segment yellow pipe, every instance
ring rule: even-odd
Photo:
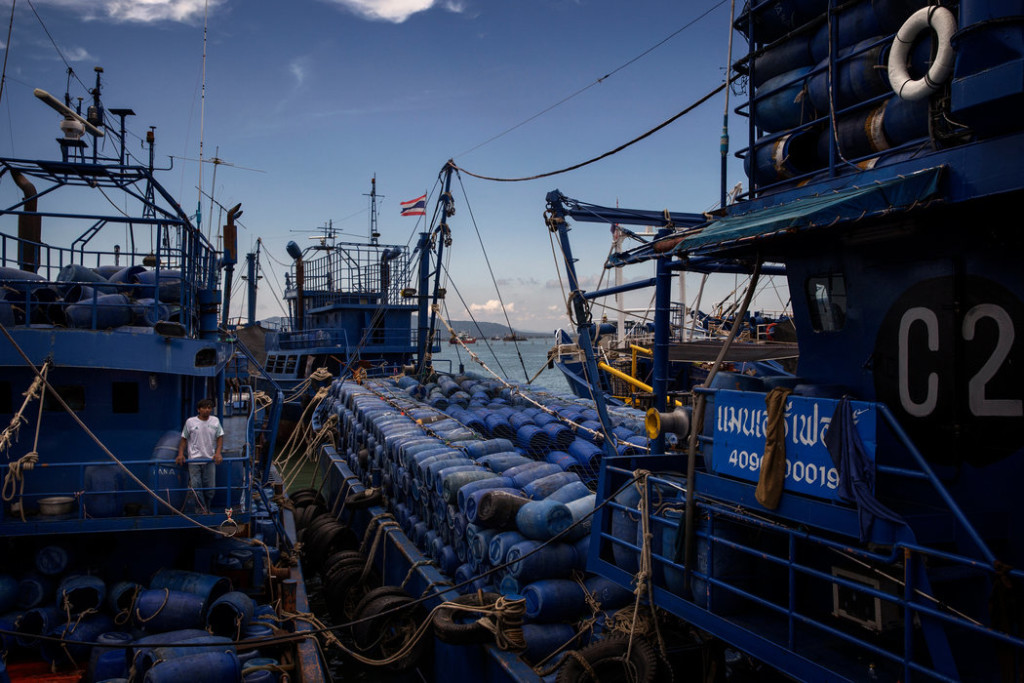
[[[613,376],[622,380],[642,391],[653,393],[653,387],[642,382],[627,374],[622,372],[607,364],[599,361],[598,368],[607,372]],[[678,406],[683,405],[677,400],[673,400],[673,403]]]
[[[643,354],[649,356],[653,355],[652,351],[643,347],[634,344],[630,344],[631,354],[631,374],[635,377],[637,374],[637,354]]]
[[[599,368],[641,390],[647,392],[653,392],[653,387],[642,382],[627,374],[622,372],[615,368],[603,362],[599,362],[598,365]]]

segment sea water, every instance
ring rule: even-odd
[[[497,376],[522,385],[536,376],[529,387],[540,390],[547,390],[556,394],[571,393],[568,384],[559,369],[547,367],[547,355],[553,346],[554,334],[542,337],[531,337],[524,341],[479,340],[464,347],[460,344],[452,344],[445,340],[441,345],[441,350],[433,356],[436,369],[443,372],[464,372],[491,377]],[[484,366],[471,357],[470,352],[476,355]]]

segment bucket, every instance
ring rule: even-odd
[[[72,615],[76,615],[89,610],[98,610],[103,604],[106,594],[106,586],[103,580],[98,577],[87,575],[70,575],[63,579],[59,585],[56,598],[56,606],[63,611]]]
[[[205,683],[236,683],[241,677],[241,666],[235,652],[208,652],[188,655],[162,661],[151,668],[146,673],[143,683],[181,683],[185,681],[201,681]]]
[[[165,631],[200,627],[203,623],[204,601],[200,596],[182,591],[166,589],[145,589],[137,595],[132,615],[135,625],[148,633],[157,633]]]

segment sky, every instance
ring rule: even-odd
[[[524,182],[493,182],[472,177],[524,178],[556,171],[599,156],[652,129],[722,84],[727,74],[730,3],[717,0],[311,0],[14,0],[0,0],[0,17],[11,23],[10,37],[0,28],[6,79],[0,99],[0,155],[41,159],[55,155],[58,116],[31,95],[34,88],[85,98],[101,65],[105,107],[132,107],[129,126],[136,137],[155,125],[157,164],[174,167],[159,178],[184,207],[202,206],[202,223],[210,223],[210,205],[198,188],[224,206],[242,203],[239,251],[264,243],[258,317],[278,315],[289,240],[304,246],[330,222],[348,240],[368,235],[370,180],[376,176],[381,242],[407,244],[424,223],[399,214],[399,203],[426,193],[436,202],[438,174],[450,158],[465,171],[455,178],[448,311],[451,319],[508,320],[519,330],[548,331],[569,325],[562,285],[565,270],[555,262],[543,216],[546,192],[557,188],[569,197],[604,206],[698,212],[715,208],[720,192],[719,141],[726,96],[721,92],[678,121],[628,149],[576,171]],[[571,234],[585,290],[615,277],[601,268],[612,241],[607,225],[578,223]],[[709,288],[705,301],[726,295],[737,282],[731,276]],[[726,187],[744,180],[741,162],[730,157]],[[746,120],[731,116],[732,139],[743,141]],[[652,265],[627,269],[625,280],[649,278]],[[771,295],[761,308],[780,310],[787,295]],[[690,274],[684,283],[691,302],[700,278]],[[647,306],[649,293],[627,301],[627,306]],[[744,39],[735,33],[734,54],[745,53]],[[68,88],[67,64],[76,72]]]

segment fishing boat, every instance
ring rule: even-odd
[[[311,237],[317,243],[305,249],[292,240],[286,247],[292,260],[290,271],[285,276],[284,300],[288,315],[274,321],[253,322],[240,326],[237,332],[254,354],[246,373],[260,386],[279,387],[287,396],[281,434],[286,439],[298,424],[308,424],[307,412],[319,389],[326,386],[331,379],[354,376],[375,377],[399,373],[413,356],[419,342],[420,330],[413,326],[413,315],[419,309],[417,290],[430,286],[420,265],[431,246],[419,242],[412,251],[405,245],[381,243],[378,225],[376,178],[372,177],[370,194],[370,228],[366,241],[340,241],[330,222],[323,234]],[[255,277],[249,277],[250,302],[255,300]],[[439,342],[432,338],[425,342],[434,350],[439,349]]]
[[[477,339],[469,335],[470,334],[465,331],[450,335],[449,342],[451,344],[471,344],[476,343]]]
[[[0,518],[0,681],[182,681],[329,680],[311,631],[302,569],[293,561],[296,540],[293,516],[271,459],[282,395],[259,395],[247,382],[228,387],[228,367],[239,348],[220,326],[231,286],[221,288],[223,265],[234,262],[236,206],[229,216],[221,249],[202,233],[158,180],[153,129],[145,136],[148,159],[138,160],[126,144],[126,123],[133,110],[102,107],[100,68],[86,115],[41,89],[35,91],[43,115],[48,105],[60,113],[59,156],[46,161],[1,157],[0,264],[0,410],[4,481]],[[191,485],[187,466],[178,463],[184,426],[201,399],[210,399],[223,432],[213,483]]]
[[[334,618],[352,626],[343,645],[352,661],[428,679],[557,681],[781,678],[811,681],[1017,681],[1024,662],[1017,605],[1024,541],[1016,527],[1015,487],[1024,474],[1019,320],[1024,319],[1019,230],[1007,217],[1024,197],[1024,135],[1016,109],[1024,100],[1024,35],[1015,3],[980,0],[921,7],[915,2],[830,2],[826,8],[797,0],[763,0],[741,8],[733,23],[751,49],[728,69],[748,79],[747,97],[729,114],[744,120],[747,191],[728,204],[724,173],[719,209],[706,215],[657,212],[643,223],[663,227],[655,239],[608,258],[606,267],[652,262],[656,267],[649,409],[614,405],[594,380],[587,399],[554,395],[491,377],[438,372],[424,352],[403,376],[333,383],[314,417],[320,438],[308,451],[322,503],[298,522],[331,530],[311,537],[307,560],[323,574]],[[795,371],[750,376],[724,365],[742,327],[734,323],[687,399],[671,392],[671,296],[678,273],[703,268],[751,276],[733,320],[745,321],[759,278],[773,272],[787,277],[799,354]],[[592,301],[613,292],[581,290],[569,232],[577,202],[556,189],[547,195],[544,229],[558,236],[586,379],[600,377]],[[449,236],[450,163],[433,234]]]

